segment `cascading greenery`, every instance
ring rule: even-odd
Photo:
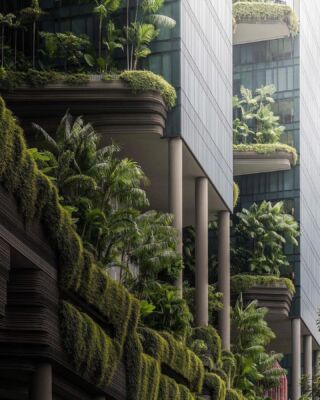
[[[141,302],[129,293],[122,284],[112,280],[89,250],[84,248],[83,243],[75,228],[77,222],[72,220],[70,213],[71,201],[95,186],[90,179],[94,177],[89,172],[95,163],[96,141],[92,128],[80,119],[73,120],[67,114],[60,125],[55,140],[39,127],[37,127],[53,151],[39,152],[35,149],[27,149],[21,129],[0,99],[0,150],[3,156],[0,162],[1,184],[16,198],[21,214],[27,224],[40,220],[53,247],[57,252],[59,264],[59,288],[65,294],[69,294],[69,301],[60,301],[60,323],[63,345],[71,363],[77,372],[102,389],[111,382],[120,360],[124,359],[127,372],[128,400],[170,399],[191,400],[196,398],[196,394],[202,391],[203,384],[213,400],[242,399],[242,391],[247,391],[241,384],[245,368],[242,362],[245,357],[258,355],[246,352],[247,344],[240,338],[244,331],[251,334],[244,338],[259,341],[259,363],[254,366],[259,372],[259,381],[266,387],[277,384],[277,376],[271,364],[280,357],[265,352],[264,345],[272,336],[263,319],[264,311],[239,308],[234,311],[234,324],[239,331],[238,340],[234,344],[234,354],[221,351],[221,340],[213,327],[195,328],[190,332],[185,331],[184,337],[176,338],[167,332],[158,332],[146,327],[139,328]],[[257,323],[254,312],[258,313],[259,329],[248,321],[253,319]],[[76,152],[72,146],[78,143],[79,137],[82,144]],[[264,340],[255,338],[255,334],[263,335]],[[244,318],[244,326],[242,316],[249,312],[250,318]],[[122,190],[113,193],[113,199]],[[76,186],[73,190],[68,179]],[[62,189],[60,195],[56,187]],[[79,188],[83,184],[84,192]]]
[[[175,339],[167,332],[161,335],[161,344],[166,349],[163,355],[163,362],[183,378],[183,383],[178,383],[161,372],[161,362],[157,355],[151,357],[152,349],[144,348],[137,328],[140,317],[140,302],[131,295],[122,284],[112,280],[95,260],[94,256],[83,248],[82,240],[76,232],[68,210],[60,204],[60,198],[56,187],[46,175],[40,171],[33,158],[35,151],[28,151],[24,140],[23,133],[10,112],[6,108],[4,102],[0,98],[0,150],[3,155],[0,164],[0,173],[2,185],[16,198],[21,213],[26,223],[33,223],[36,219],[42,222],[53,248],[57,251],[59,266],[59,288],[65,294],[71,294],[72,303],[62,300],[60,308],[60,322],[63,346],[75,370],[85,378],[102,388],[111,381],[125,349],[125,361],[127,372],[129,398],[134,400],[167,399],[175,392],[180,399],[194,399],[193,391],[201,391],[203,378],[203,367],[201,361],[182,342]],[[81,121],[78,119],[78,133],[82,131]],[[70,124],[69,134],[74,128],[74,124]],[[46,162],[38,153],[37,157]],[[50,144],[55,147],[57,141]],[[154,331],[153,336],[159,335]]]

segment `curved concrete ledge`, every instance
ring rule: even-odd
[[[48,129],[56,127],[59,120],[64,114],[68,108],[72,114],[84,116],[88,122],[92,122],[99,132],[112,135],[123,134],[155,134],[162,137],[164,131],[167,115],[167,108],[159,92],[151,91],[140,93],[134,93],[127,84],[121,81],[110,81],[106,82],[101,81],[90,81],[86,84],[70,86],[63,84],[51,84],[41,88],[20,87],[12,91],[2,91],[1,94],[4,98],[8,106],[21,121],[23,127],[28,133],[32,122],[37,122]]]
[[[285,285],[259,285],[251,288],[247,290],[243,293],[243,299],[246,304],[254,300],[258,300],[258,305],[261,307],[266,307],[269,311],[266,318],[269,321],[288,319],[293,296]]]
[[[287,24],[283,22],[275,20],[271,20],[261,21],[256,22],[252,21],[243,21],[236,24],[233,36],[233,44],[238,45],[256,42],[265,41],[284,38],[290,36],[290,31]]]
[[[233,155],[234,161],[234,175],[237,176],[272,172],[290,170],[292,165],[294,164],[294,158],[293,154],[288,152],[282,151],[278,151],[270,153],[259,153],[252,151],[243,152],[241,151],[234,151]]]

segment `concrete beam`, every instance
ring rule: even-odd
[[[195,293],[196,313],[195,320],[196,326],[208,326],[208,179],[203,177],[196,179],[196,222],[196,234],[195,245],[196,261],[195,282],[196,288]]]

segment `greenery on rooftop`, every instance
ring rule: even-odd
[[[267,143],[263,144],[257,143],[251,144],[247,144],[241,143],[243,144],[235,144],[232,149],[236,152],[253,152],[259,154],[271,154],[279,152],[282,152],[290,154],[292,158],[291,161],[292,166],[296,165],[298,159],[297,150],[289,145],[281,143]]]
[[[286,4],[279,4],[272,1],[264,0],[259,1],[237,0],[233,0],[233,16],[236,24],[242,23],[249,23],[266,22],[272,20],[282,22],[288,26],[291,36],[297,35],[299,30],[299,22],[297,16],[292,7]]]
[[[9,8],[12,12],[5,14],[0,14],[0,23],[2,30],[1,53],[0,85],[3,89],[12,90],[22,85],[34,87],[41,87],[54,83],[64,83],[68,85],[83,85],[89,83],[91,74],[98,74],[102,76],[101,81],[110,79],[110,76],[124,81],[132,88],[135,93],[151,90],[159,92],[162,96],[168,108],[172,108],[176,101],[176,93],[174,88],[161,77],[148,71],[136,71],[144,66],[142,60],[151,54],[150,44],[159,34],[162,29],[171,29],[175,27],[175,21],[171,18],[160,13],[165,0],[142,0],[129,9],[129,1],[125,4],[120,0],[84,0],[80,2],[92,5],[92,13],[98,20],[99,31],[97,49],[86,35],[68,31],[64,32],[50,32],[42,31],[42,20],[51,18],[50,14],[44,12],[41,8],[38,0],[32,0],[29,7],[22,9],[13,4]],[[125,14],[125,21],[122,25],[117,22],[120,18],[114,18],[115,12]],[[27,41],[29,31],[32,37],[32,42],[29,47]]]

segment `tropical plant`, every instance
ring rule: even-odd
[[[151,42],[158,36],[160,32],[158,28],[163,27],[171,28],[175,27],[176,23],[172,18],[164,15],[158,14],[164,3],[164,0],[142,0],[141,2],[137,1],[136,3],[134,15],[134,20],[130,22],[129,0],[127,0],[127,25],[125,31],[127,50],[127,66],[129,70],[137,69],[140,58],[146,58],[151,53],[150,46]]]
[[[109,21],[106,28],[106,35],[105,39],[103,43],[106,47],[106,57],[105,61],[104,60],[100,66],[101,70],[106,70],[110,69],[113,65],[114,61],[114,54],[117,49],[122,50],[124,49],[124,40],[121,36],[121,30],[117,29],[115,25],[112,21]],[[104,65],[105,62],[105,66]]]
[[[184,337],[190,328],[190,323],[192,319],[192,316],[185,301],[180,296],[176,288],[168,285],[162,285],[156,282],[154,282],[149,288],[145,290],[143,295],[145,300],[152,306],[155,307],[153,311],[144,316],[142,322],[146,325],[156,330],[164,330],[170,332],[179,337]]]
[[[282,269],[289,267],[289,263],[284,251],[284,247],[286,243],[290,243],[296,246],[299,245],[297,239],[299,235],[298,224],[292,215],[285,213],[283,202],[278,202],[273,205],[271,202],[264,201],[259,205],[255,203],[248,209],[244,209],[237,214],[239,221],[235,228],[234,266],[236,271],[240,273],[244,273],[248,272],[260,275],[272,275],[279,276]]]
[[[233,99],[233,104],[235,115],[233,126],[234,139],[234,143],[238,144],[247,142],[264,144],[267,143],[275,143],[279,142],[280,137],[284,130],[284,127],[279,125],[279,117],[274,115],[272,109],[272,105],[274,102],[273,96],[275,92],[275,87],[270,85],[256,89],[254,96],[251,90],[247,89],[242,86],[240,90],[241,97],[235,96]]]
[[[32,63],[33,69],[35,66],[36,44],[36,32],[37,22],[39,19],[44,13],[40,7],[39,4],[39,0],[32,0],[31,2],[31,6],[25,8],[20,11],[21,15],[22,21],[28,23],[30,22],[32,25]]]
[[[320,397],[320,375],[316,375],[312,377],[312,379],[308,376],[307,375],[303,375],[300,383],[301,385],[301,389],[302,395],[299,400],[310,400],[308,399],[318,400]]]
[[[182,267],[181,257],[176,252],[177,231],[172,226],[173,216],[153,211],[142,212],[149,204],[143,185],[148,182],[139,165],[130,159],[117,157],[120,149],[115,143],[100,149],[98,136],[90,124],[85,124],[81,116],[75,119],[68,113],[63,117],[55,134],[51,135],[35,123],[34,128],[45,140],[41,145],[47,159],[37,160],[40,167],[53,181],[59,189],[62,203],[73,216],[78,232],[87,248],[96,255],[99,262],[106,267],[117,266],[121,268],[121,279],[129,285],[136,292],[142,292],[149,282],[163,276],[173,281]],[[139,266],[139,273],[136,277],[131,269],[135,266]]]
[[[209,324],[214,326],[217,322],[217,312],[223,309],[223,305],[222,301],[223,295],[222,293],[218,292],[215,285],[208,285],[208,304]],[[192,314],[195,315],[195,288],[186,285],[183,290],[184,297]]]
[[[4,68],[4,63],[5,59],[4,52],[5,42],[4,44],[5,38],[5,28],[8,27],[12,26],[14,23],[15,15],[11,13],[5,14],[0,13],[0,17],[1,35],[1,67]]]
[[[106,21],[110,13],[117,11],[120,7],[122,2],[122,0],[95,0],[95,6],[93,12],[98,15],[99,19],[99,36],[98,53],[100,60],[102,57],[102,47],[103,39],[102,34],[103,22]]]
[[[80,36],[76,36],[71,32],[59,33],[41,32],[40,35],[45,41],[45,49],[46,53],[50,60],[56,60],[57,57],[61,59],[64,65],[64,70],[67,71],[69,67],[76,69],[79,67],[87,52],[90,45],[90,42],[87,36],[84,35]]]
[[[265,320],[267,309],[258,307],[257,302],[254,301],[245,306],[243,302],[241,295],[232,311],[231,319],[234,331],[234,336],[232,346],[232,351],[235,357],[236,363],[236,371],[233,381],[233,387],[242,391],[245,397],[250,400],[263,399],[265,392],[269,389],[278,385],[280,379],[286,372],[282,369],[276,368],[276,364],[281,360],[282,356],[281,354],[266,351],[266,346],[276,337]]]

